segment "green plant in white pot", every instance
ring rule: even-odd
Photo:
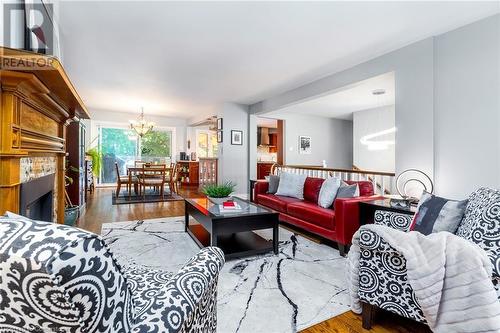
[[[216,204],[221,204],[229,199],[231,194],[233,193],[236,186],[236,184],[230,181],[227,181],[220,185],[214,184],[210,184],[203,187],[202,192],[207,196],[209,200]]]

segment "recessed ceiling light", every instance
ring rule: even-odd
[[[386,93],[385,89],[376,89],[372,91],[372,94],[375,95],[382,95]]]

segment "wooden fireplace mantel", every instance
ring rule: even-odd
[[[90,118],[86,107],[68,77],[59,61],[55,58],[23,51],[0,47],[0,102],[0,215],[7,211],[18,212],[21,180],[21,158],[47,158],[51,161],[55,161],[55,184],[54,190],[55,220],[61,224],[64,219],[64,183],[66,143],[66,126],[73,120]]]

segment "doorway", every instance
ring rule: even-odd
[[[283,150],[284,124],[283,120],[263,117],[257,117],[256,122],[257,127],[256,158],[256,173],[257,179],[263,179],[270,174],[272,165],[276,163],[282,165],[284,160],[283,156],[284,154]]]

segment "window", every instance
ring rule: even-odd
[[[136,160],[169,164],[174,153],[173,149],[174,145],[174,129],[159,128],[152,131],[142,138],[138,137],[135,132],[126,126],[120,127],[116,127],[109,125],[97,125],[99,146],[102,153],[102,167],[100,176],[98,179],[98,184],[106,184],[115,183],[117,178],[115,163],[117,163],[120,175],[127,175],[127,166],[133,166]]]
[[[217,148],[218,148],[216,132],[207,130],[197,130],[197,157],[217,157]]]
[[[172,131],[154,130],[149,133],[140,140],[141,152],[141,160],[151,162],[165,162],[165,158],[171,159],[171,147]]]
[[[130,136],[130,132],[128,129],[120,128],[101,127],[99,131],[99,142],[102,155],[102,165],[101,174],[99,178],[99,183],[116,183],[116,174],[115,163],[117,163],[121,175],[126,174],[126,165],[133,165],[137,155],[137,136]]]

